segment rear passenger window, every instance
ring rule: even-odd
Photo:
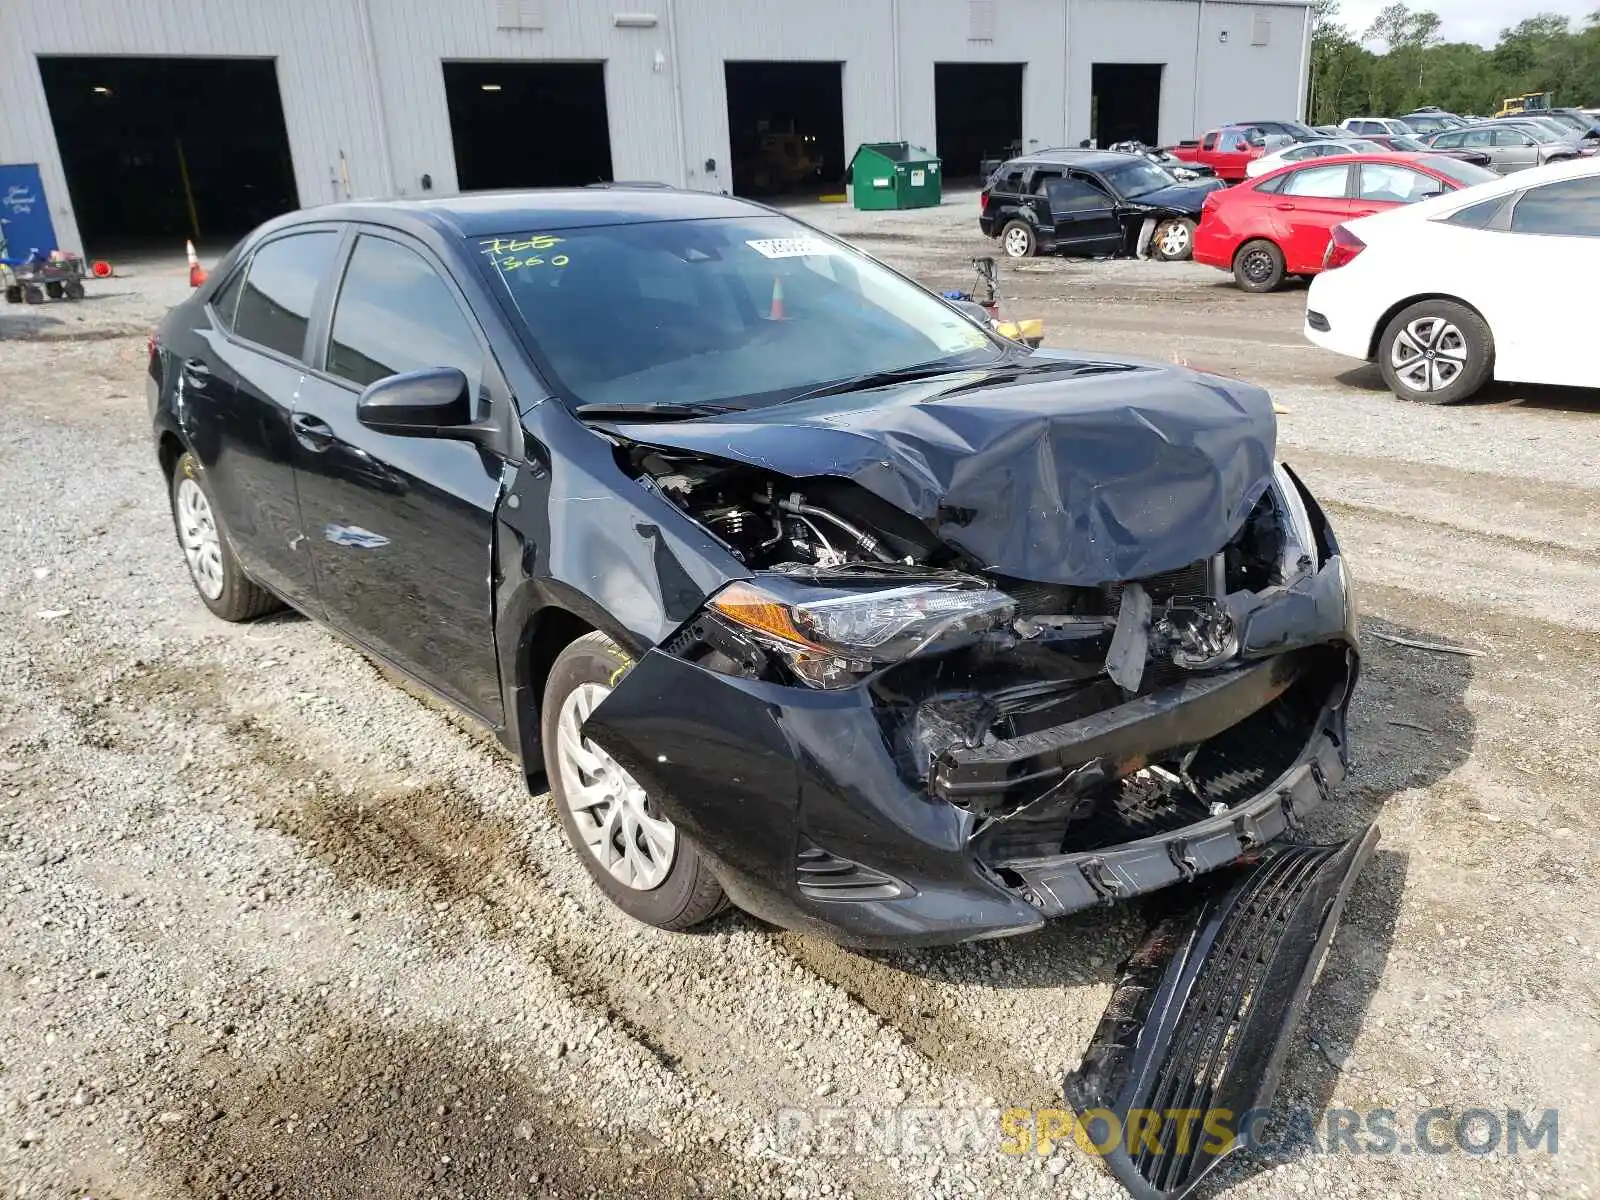
[[[310,311],[317,287],[336,250],[338,237],[332,230],[286,236],[270,242],[258,249],[250,263],[238,301],[233,330],[236,336],[298,359],[302,356]]]
[[[1306,167],[1291,173],[1284,184],[1281,194],[1314,198],[1338,198],[1346,196],[1348,179],[1348,166],[1342,165]]]
[[[391,375],[432,367],[458,367],[467,374],[471,395],[476,395],[483,368],[483,351],[453,294],[432,266],[413,250],[384,238],[362,235],[355,244],[334,310],[326,371],[363,387]]]
[[[1288,175],[1277,175],[1256,186],[1255,190],[1260,193],[1275,194],[1280,192]]]
[[[1021,194],[1023,190],[1024,173],[1021,168],[1003,168],[1002,173],[998,175],[992,187],[992,191],[1007,194]]]
[[[217,323],[223,330],[232,331],[236,309],[246,273],[247,267],[241,267],[216,294],[210,302]]]
[[[1070,212],[1110,206],[1112,201],[1105,193],[1086,179],[1074,175],[1049,180],[1045,189],[1052,212]]]
[[[1600,177],[1589,176],[1561,181],[1529,189],[1516,200],[1511,214],[1510,229],[1515,232],[1571,236],[1600,237]]]

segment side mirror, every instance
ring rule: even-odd
[[[481,430],[474,423],[468,380],[462,370],[451,367],[425,369],[387,377],[368,386],[357,399],[357,417],[361,424],[378,432],[399,436],[423,436],[475,439]]]

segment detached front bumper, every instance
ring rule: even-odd
[[[1051,917],[1156,890],[1226,865],[1290,831],[1343,777],[1348,764],[1345,712],[1357,668],[1354,621],[1341,562],[1335,554],[1316,575],[1255,609],[1242,631],[1239,663],[1217,672],[1187,674],[1126,701],[1014,739],[946,752],[922,776],[909,763],[896,721],[865,685],[833,692],[717,673],[658,648],[647,653],[593,713],[584,729],[657,797],[665,814],[707,855],[734,903],[761,918],[859,947],[956,942],[1029,932]],[[960,787],[1035,788],[1032,799],[997,817],[962,802]],[[1190,766],[1189,787],[1164,791],[1154,764],[1181,756]]]

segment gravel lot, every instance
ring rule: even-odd
[[[779,1110],[841,1106],[880,1118],[895,1105],[958,1121],[967,1106],[1052,1105],[1095,1024],[1140,922],[1132,909],[1063,921],[1032,937],[916,954],[860,956],[729,913],[693,937],[633,925],[605,903],[568,852],[552,809],[476,731],[398,686],[330,633],[291,615],[233,628],[209,617],[185,578],[149,440],[142,378],[146,331],[186,290],[181,260],[134,262],[82,304],[0,309],[0,608],[11,635],[0,646],[0,1197],[843,1196],[1122,1195],[1085,1154],[1003,1156],[995,1123],[861,1155],[811,1154]],[[1560,1109],[1559,1154],[1315,1155],[1298,1148],[1231,1161],[1222,1184],[1227,1196],[1579,1197],[1600,1194],[1600,841],[1594,824],[1600,612],[1600,394],[1497,388],[1481,403],[1442,411],[1399,403],[1372,371],[1308,347],[1299,336],[1303,291],[1247,297],[1205,267],[1042,260],[1004,268],[1013,314],[1045,318],[1048,344],[1182,359],[1268,385],[1282,405],[1281,452],[1321,497],[1354,564],[1366,622],[1366,670],[1353,717],[1358,767],[1315,831],[1334,837],[1381,818],[1382,847],[1358,885],[1286,1067],[1280,1102],[1399,1110],[1402,1132],[1419,1109]],[[876,215],[817,205],[804,213],[936,288],[971,285],[970,256],[989,252],[968,194],[928,212]],[[1476,658],[1407,648],[1380,635],[1471,647]]]

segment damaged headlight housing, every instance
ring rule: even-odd
[[[1274,504],[1279,513],[1282,535],[1278,568],[1280,584],[1286,586],[1315,571],[1319,565],[1318,544],[1312,523],[1298,484],[1283,463],[1274,463],[1272,492]]]
[[[853,578],[846,584],[769,574],[730,584],[710,600],[710,609],[767,649],[778,654],[804,683],[817,688],[845,687],[875,669],[921,653],[954,648],[1012,620],[1017,607],[1011,597],[972,577],[947,573],[916,580]]]

